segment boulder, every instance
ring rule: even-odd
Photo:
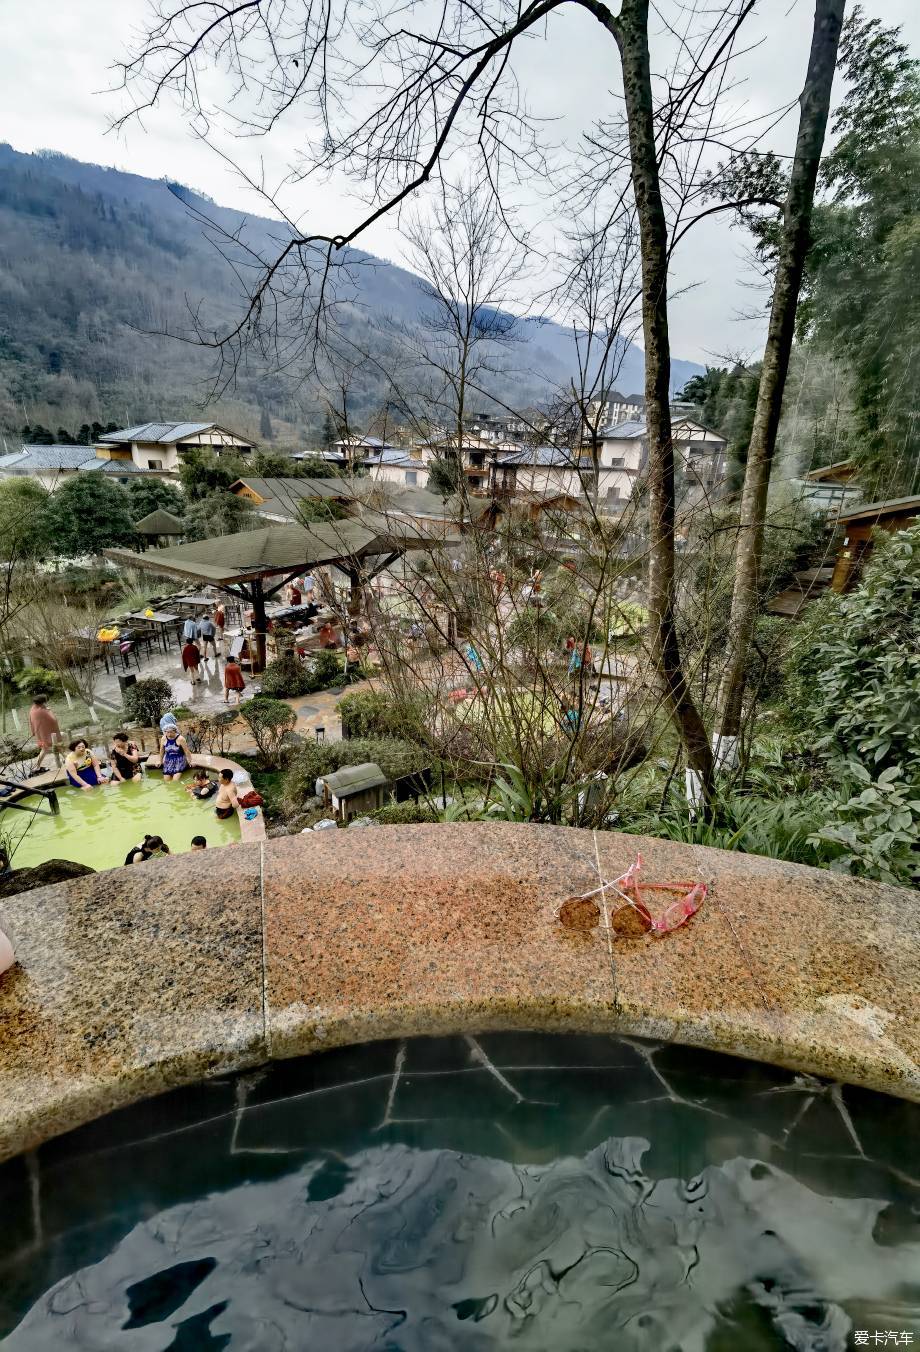
[[[94,869],[79,863],[62,859],[51,859],[31,868],[14,869],[0,877],[0,898],[12,896],[19,893],[54,884],[94,873]]]

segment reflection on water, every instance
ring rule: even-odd
[[[920,1333],[920,1188],[908,1171],[917,1162],[919,1111],[910,1105],[711,1055],[627,1040],[495,1035],[362,1048],[301,1062],[127,1113],[45,1149],[27,1197],[41,1196],[39,1249],[21,1247],[1,1272],[19,1292],[19,1324],[1,1346],[10,1349],[229,1349],[417,1352],[517,1348],[532,1352],[803,1349],[824,1352],[855,1346],[856,1329]],[[34,1289],[36,1252],[44,1264],[41,1293]]]

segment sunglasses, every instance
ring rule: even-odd
[[[645,929],[659,936],[669,933],[684,925],[700,908],[709,891],[710,884],[700,881],[686,881],[640,884],[639,878],[642,868],[642,855],[638,854],[635,863],[616,879],[603,882],[598,888],[565,901],[556,909],[560,921],[569,928],[586,929],[597,927],[600,917],[600,907],[591,899],[600,894],[606,909],[608,890],[614,890],[622,900],[608,914],[615,915],[628,907],[638,914]],[[641,894],[656,891],[678,896],[659,917],[655,917]]]

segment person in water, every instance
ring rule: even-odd
[[[168,781],[178,780],[182,774],[189,768],[188,749],[185,739],[179,731],[177,727],[170,725],[166,729],[161,740],[161,766],[164,779]]]
[[[114,734],[112,744],[109,750],[114,779],[119,782],[142,778],[139,747],[129,740],[126,732],[122,731]]]
[[[185,791],[197,799],[206,799],[213,795],[218,789],[217,782],[211,779],[204,768],[197,768],[192,783],[184,786]]]
[[[224,701],[229,703],[229,696],[231,691],[236,692],[236,703],[239,704],[241,697],[241,693],[245,687],[245,682],[237,658],[230,656],[226,659],[223,682],[225,694]]]
[[[135,864],[147,861],[156,855],[168,855],[170,851],[168,846],[159,835],[145,835],[143,841],[131,848],[126,856],[124,863],[126,865]]]
[[[207,848],[207,843],[206,838],[202,835],[197,835],[191,838],[191,846],[192,850],[203,850]]]
[[[220,819],[229,819],[238,808],[238,795],[233,780],[233,771],[227,767],[220,771],[220,779],[215,806],[215,814]]]
[[[69,752],[65,759],[64,766],[69,781],[75,786],[87,791],[104,784],[98,759],[92,754],[86,741],[79,738],[69,743]]]

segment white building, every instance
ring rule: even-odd
[[[627,421],[640,421],[644,416],[645,397],[639,394],[624,395],[615,389],[610,391],[608,397],[602,400],[593,400],[588,407],[586,422],[586,436],[590,436],[594,428],[612,427]]]
[[[105,473],[124,483],[133,476],[159,477],[156,473],[139,467],[130,460],[118,461],[100,457],[94,446],[57,444],[26,444],[18,451],[0,457],[0,478],[13,477],[32,477],[50,493],[62,483],[80,473],[88,472]]]
[[[368,455],[364,461],[369,476],[373,481],[386,483],[405,488],[425,488],[428,476],[427,466],[434,457],[425,447],[419,446],[408,450],[392,447],[385,447]]]
[[[101,437],[95,452],[98,457],[124,463],[131,462],[139,469],[169,474],[177,473],[185,455],[192,450],[207,449],[219,456],[223,453],[246,456],[253,450],[253,443],[230,430],[213,422],[205,423],[184,422],[180,423],[149,422],[137,426],[121,429]]]
[[[618,503],[625,503],[632,497],[636,483],[645,470],[648,450],[646,421],[634,419],[603,429],[599,435],[599,501],[613,507]],[[672,437],[676,456],[683,468],[687,482],[685,493],[691,498],[717,491],[724,478],[727,441],[721,434],[691,418],[679,416],[672,424]]]
[[[585,497],[581,468],[591,466],[577,451],[545,446],[537,448],[519,448],[510,452],[499,453],[495,456],[490,487],[493,493],[502,496],[524,493],[542,496],[559,494],[574,498]]]

